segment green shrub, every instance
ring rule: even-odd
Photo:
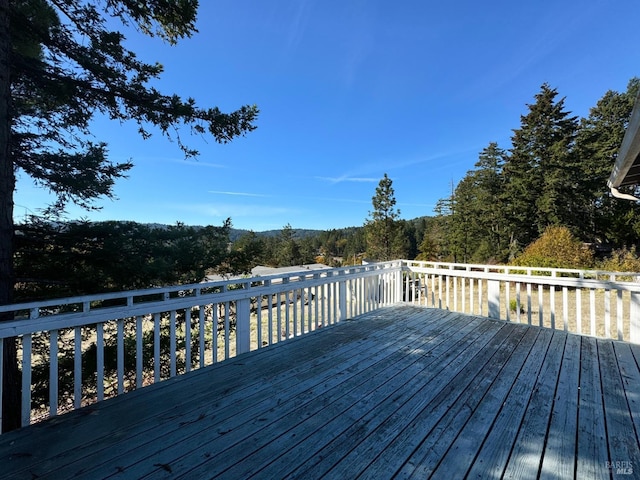
[[[515,299],[511,299],[509,303],[509,305],[510,311],[516,313],[518,309],[517,300]],[[525,313],[524,308],[521,304],[520,306],[520,314],[524,314]]]
[[[528,246],[512,263],[516,265],[551,268],[574,268],[578,269],[591,268],[593,265],[593,254],[590,249],[572,235],[568,228],[561,226],[551,226],[546,229],[542,236]]]

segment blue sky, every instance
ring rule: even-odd
[[[201,106],[218,106],[227,112],[245,104],[257,104],[261,111],[257,130],[224,146],[197,136],[186,141],[202,153],[197,161],[184,160],[177,146],[158,135],[145,142],[138,137],[135,126],[96,119],[93,129],[96,139],[108,142],[112,161],[132,160],[136,166],[115,187],[116,200],[100,200],[98,213],[70,207],[67,218],[218,225],[230,216],[235,227],[260,231],[284,227],[326,229],[362,225],[371,209],[371,197],[385,172],[392,179],[398,206],[404,219],[433,214],[433,208],[477,161],[478,153],[492,141],[508,149],[512,129],[519,127],[520,117],[545,81],[566,97],[566,109],[584,117],[607,90],[624,91],[630,78],[640,75],[637,27],[640,5],[636,0],[539,0],[535,2],[453,0],[446,2],[407,0],[273,0],[202,0],[198,20],[199,33],[173,47],[128,31],[126,44],[144,60],[162,62],[166,71],[156,86],[165,92],[194,97]],[[43,190],[34,188],[29,177],[19,175],[14,211],[17,220],[46,206],[49,199]]]

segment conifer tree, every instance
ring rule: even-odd
[[[581,120],[579,131],[576,141],[576,148],[580,166],[579,172],[581,189],[579,194],[582,214],[577,217],[580,221],[578,233],[583,240],[628,245],[637,243],[638,233],[634,228],[640,220],[640,207],[632,202],[613,198],[607,187],[606,182],[610,175],[623,139],[635,100],[640,92],[640,78],[630,79],[626,91],[621,93],[610,90],[604,94],[594,107],[590,109],[589,116]],[[625,187],[621,189],[627,193],[635,194],[634,188]]]
[[[21,171],[57,197],[50,212],[61,212],[69,201],[88,208],[95,208],[95,198],[113,196],[113,183],[132,167],[130,162],[114,163],[109,160],[105,142],[91,140],[90,121],[98,112],[115,121],[134,121],[144,139],[153,133],[149,126],[157,127],[162,134],[176,141],[187,157],[198,153],[184,143],[179,129],[186,127],[196,134],[210,133],[217,142],[225,142],[254,129],[258,111],[255,106],[245,106],[231,113],[224,113],[215,107],[200,108],[193,99],[162,93],[150,84],[162,74],[162,65],[144,63],[124,45],[124,34],[112,28],[115,20],[173,44],[194,34],[198,0],[10,0],[0,0],[0,304],[11,303],[13,288],[13,198],[16,171]],[[5,340],[4,430],[19,426],[19,387],[15,341]]]
[[[590,111],[590,115],[579,122],[564,109],[564,99],[556,100],[557,92],[545,84],[535,97],[536,102],[528,107],[528,114],[521,116],[521,127],[515,130],[512,139],[513,147],[508,154],[493,143],[482,151],[474,170],[470,170],[448,198],[441,199],[436,206],[437,222],[443,232],[436,237],[442,258],[457,261],[510,261],[551,226],[564,225],[582,242],[605,242],[617,247],[635,245],[640,234],[640,205],[612,197],[606,185],[623,138],[634,103],[640,92],[640,79],[634,78],[629,82],[626,93],[608,91]],[[638,188],[625,187],[626,192],[638,195]],[[434,242],[427,242],[426,248],[432,252]]]
[[[513,132],[511,153],[504,167],[505,187],[503,199],[507,208],[507,216],[515,249],[524,247],[544,232],[548,225],[565,224],[573,218],[576,208],[575,196],[578,190],[578,179],[575,173],[576,161],[573,149],[577,130],[577,119],[564,110],[564,98],[556,101],[557,91],[547,84],[543,84],[539,93],[535,95],[535,103],[528,105],[529,112],[521,117],[521,126]]]
[[[506,152],[499,147],[497,143],[492,142],[480,153],[478,161],[475,165],[474,178],[474,184],[477,191],[475,196],[476,206],[472,219],[478,223],[479,242],[473,250],[473,261],[484,261],[491,259],[498,261],[506,260],[508,245],[507,229],[504,217],[504,205],[502,201],[502,194],[504,187],[503,167],[507,157]]]
[[[280,232],[279,240],[278,257],[278,266],[284,267],[285,266],[291,266],[303,263],[301,260],[300,247],[296,239],[296,236],[294,231],[290,224],[286,224]]]
[[[386,261],[401,257],[403,245],[398,243],[399,228],[398,227],[398,220],[400,216],[400,210],[395,208],[396,203],[395,194],[391,181],[386,172],[376,188],[376,194],[372,198],[373,211],[369,211],[369,217],[365,223],[366,245],[366,252],[369,257],[377,261]]]
[[[478,221],[475,217],[475,213],[479,207],[477,200],[477,188],[474,184],[474,177],[473,172],[469,172],[458,184],[455,189],[453,196],[453,203],[454,207],[449,220],[448,233],[450,250],[453,255],[453,262],[467,263],[471,261],[472,250],[478,243],[480,234]]]

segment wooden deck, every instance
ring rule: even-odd
[[[15,478],[252,478],[431,478],[577,478],[640,478],[640,346],[430,309],[399,305],[374,312],[281,344],[110,400],[0,437],[0,477]]]

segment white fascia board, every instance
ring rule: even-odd
[[[611,188],[617,188],[623,184],[628,173],[636,160],[640,161],[639,157],[640,153],[640,91],[634,105],[629,123],[619,151],[617,159],[607,184]]]

